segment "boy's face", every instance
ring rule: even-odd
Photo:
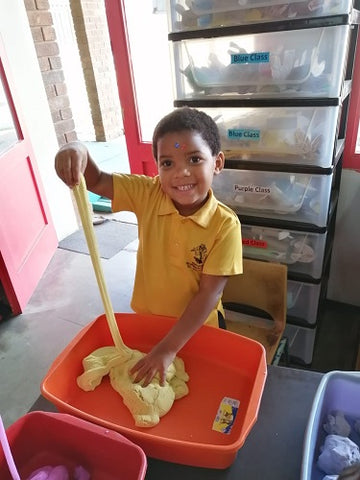
[[[157,163],[160,181],[163,190],[172,200],[181,215],[186,216],[191,215],[204,205],[207,199],[209,190],[213,180],[213,176],[220,173],[224,165],[224,156],[221,151],[215,158],[211,153],[209,146],[203,139],[199,133],[191,131],[176,132],[168,133],[158,140],[158,154]]]

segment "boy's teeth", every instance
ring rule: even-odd
[[[183,185],[181,186],[176,187],[178,188],[178,189],[183,191],[191,189],[192,185]]]

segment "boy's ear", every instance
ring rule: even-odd
[[[216,175],[219,174],[224,167],[225,161],[225,156],[223,152],[221,150],[216,157],[215,162],[214,174]]]

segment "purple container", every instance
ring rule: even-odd
[[[322,480],[326,474],[317,467],[317,462],[320,452],[320,448],[324,443],[325,438],[327,434],[323,427],[327,420],[327,415],[334,411],[342,411],[345,415],[346,420],[351,424],[356,419],[360,419],[360,372],[333,371],[324,375],[317,390],[312,406],[305,434],[303,449],[302,467],[300,480]],[[355,432],[353,427],[349,438],[360,446],[360,435]]]

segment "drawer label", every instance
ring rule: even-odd
[[[245,53],[231,54],[231,64],[242,64],[263,63],[269,63],[270,59],[270,52],[254,52],[252,53]]]
[[[242,140],[259,141],[260,139],[260,130],[254,129],[228,129],[227,132],[227,138],[231,140]]]
[[[245,185],[235,184],[234,183],[233,188],[236,193],[259,194],[271,194],[271,188],[266,186],[256,185]]]
[[[260,248],[267,249],[268,245],[267,242],[263,240],[259,240],[251,238],[242,238],[242,243],[245,247],[246,246],[253,248]]]

